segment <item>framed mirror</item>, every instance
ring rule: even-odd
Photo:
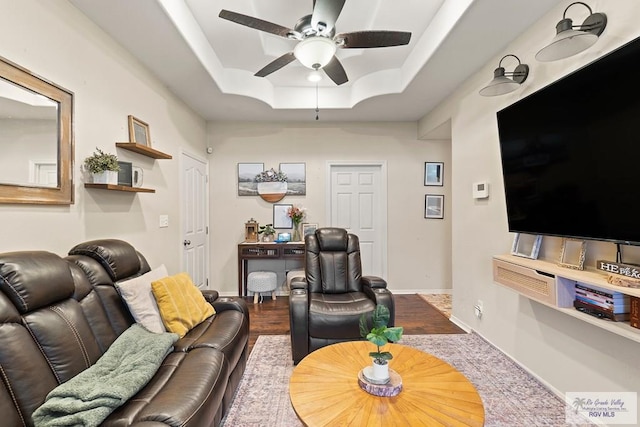
[[[586,253],[586,242],[583,240],[563,238],[560,256],[558,266],[579,270],[583,270]]]
[[[0,144],[3,154],[0,158],[0,203],[23,204],[51,204],[68,205],[73,203],[73,137],[72,133],[73,93],[48,81],[5,59],[0,57]]]

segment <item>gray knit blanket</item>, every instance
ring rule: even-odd
[[[138,324],[134,324],[117,338],[111,346],[95,364],[54,389],[47,396],[45,402],[32,415],[36,427],[62,426],[97,426],[108,417],[110,413],[123,404],[145,386],[154,375],[178,338],[178,334],[168,333],[157,334],[148,331]]]

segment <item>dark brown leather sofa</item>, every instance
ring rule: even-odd
[[[381,278],[373,276],[362,276],[361,257],[358,237],[341,228],[319,228],[314,234],[305,236],[305,277],[296,277],[291,281],[290,302],[290,327],[293,363],[296,364],[308,354],[324,346],[340,342],[360,339],[359,320],[361,315],[373,312],[377,304],[385,305],[390,311],[389,327],[394,325],[395,317],[394,303],[392,293],[388,290],[386,281]]]
[[[94,364],[109,347],[134,321],[126,306],[117,293],[114,283],[138,276],[150,270],[147,260],[129,244],[120,240],[97,240],[75,246],[66,258],[44,251],[15,252],[0,254],[0,402],[1,426],[33,426],[32,414],[52,389]],[[214,306],[216,313],[197,326],[175,344],[150,382],[131,399],[112,413],[102,425],[108,426],[217,426],[227,410],[245,368],[248,352],[249,317],[246,305],[241,299],[219,298],[217,291],[202,291],[206,299]]]

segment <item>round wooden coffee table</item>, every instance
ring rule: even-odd
[[[396,397],[377,397],[362,390],[358,384],[358,373],[362,368],[371,364],[368,353],[375,350],[373,344],[362,340],[331,345],[315,351],[305,357],[294,369],[289,386],[290,399],[297,416],[308,426],[413,426],[484,426],[484,408],[480,397],[475,388],[464,375],[445,362],[429,354],[403,345],[388,344],[383,351],[390,351],[394,356],[389,366],[402,376],[403,390]]]

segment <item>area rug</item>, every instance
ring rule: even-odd
[[[485,426],[515,427],[550,426],[583,426],[592,425],[580,419],[566,418],[564,402],[502,353],[479,336],[471,334],[436,335],[406,335],[399,343],[430,353],[447,362],[463,373],[474,385],[481,396],[485,409]],[[222,427],[303,427],[292,408],[288,393],[288,382],[294,367],[291,358],[289,336],[280,335],[270,336],[259,336],[249,358],[248,363],[229,411],[222,423]]]
[[[452,294],[418,294],[421,298],[444,314],[447,318],[451,318],[452,304]]]

